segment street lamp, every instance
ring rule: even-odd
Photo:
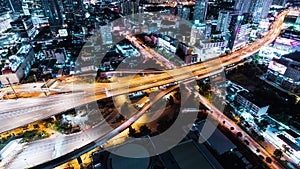
[[[17,100],[18,98],[18,97],[15,90],[14,89],[8,77],[6,77],[6,79],[8,82],[14,93],[16,97]]]
[[[49,88],[45,80],[46,79],[43,79],[45,87],[48,89],[49,92]],[[46,91],[44,91],[44,93],[47,97],[48,96]]]

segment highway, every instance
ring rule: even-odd
[[[120,78],[118,82],[105,85],[102,84],[104,83],[91,85],[87,84],[80,84],[70,85],[70,87],[60,86],[67,90],[73,90],[74,93],[84,90],[89,97],[77,97],[78,100],[75,103],[73,94],[63,94],[55,96],[44,97],[38,98],[38,105],[42,105],[46,102],[50,107],[47,109],[27,109],[30,107],[36,107],[37,103],[31,103],[30,99],[26,99],[27,104],[21,103],[25,100],[20,99],[16,100],[10,100],[2,101],[0,104],[6,110],[1,110],[2,117],[0,120],[0,124],[6,124],[0,128],[0,132],[5,132],[30,123],[50,117],[63,111],[65,111],[78,106],[78,102],[82,104],[86,103],[88,101],[81,101],[80,99],[91,101],[91,102],[100,99],[130,92],[140,91],[146,89],[176,82],[183,82],[193,78],[198,78],[199,76],[208,75],[213,72],[223,70],[225,66],[235,63],[248,57],[257,52],[263,46],[272,42],[280,34],[280,27],[283,22],[284,18],[288,13],[288,10],[279,15],[277,20],[273,23],[272,29],[264,38],[240,50],[223,57],[207,61],[207,62],[180,68],[175,68],[171,70],[166,70],[166,73],[158,74],[151,76],[132,79],[132,77],[124,78]],[[55,99],[66,102],[70,102],[66,99],[71,99],[74,104],[67,106],[56,108],[55,103],[51,106],[51,102],[55,102]],[[17,121],[13,124],[7,124],[6,121],[12,121]],[[25,111],[20,117],[19,110]],[[52,101],[51,98],[55,98]],[[46,111],[41,114],[42,111]],[[8,106],[9,110],[6,109]]]
[[[102,84],[95,84],[95,86],[90,88],[83,84],[78,86],[73,93],[67,94],[61,94],[54,96],[44,97],[33,99],[34,98],[29,99],[7,100],[0,103],[0,107],[5,109],[5,111],[1,110],[0,122],[3,126],[1,124],[0,132],[4,132],[40,120],[50,117],[54,115],[78,106],[105,98],[118,95],[142,90],[171,83],[178,82],[182,83],[193,79],[211,75],[213,73],[224,69],[225,66],[235,63],[244,59],[259,51],[261,47],[274,41],[281,31],[280,27],[283,22],[284,17],[288,14],[288,10],[279,15],[277,20],[273,24],[272,28],[267,35],[263,38],[238,51],[232,53],[221,58],[210,60],[206,62],[179,68],[175,68],[171,70],[166,70],[165,73],[155,75],[147,77],[143,77],[137,78],[132,81],[125,78],[119,80],[118,82],[110,84],[104,90]],[[18,156],[18,160],[12,163],[12,166],[21,166],[36,165],[36,160],[31,161],[27,159],[36,149],[40,150],[43,148],[37,148],[41,145],[49,150],[49,152],[41,152],[49,155],[49,153],[55,150],[55,154],[54,157],[59,157],[63,151],[57,151],[62,149],[69,148],[71,152],[73,148],[67,146],[59,147],[58,144],[52,143],[56,141],[56,139],[48,142],[44,140],[40,142],[31,143],[38,146],[28,147],[24,152],[28,151],[28,154]],[[96,135],[76,136],[75,141],[80,140],[86,144],[85,140],[91,140],[105,133],[106,128],[99,125],[99,131],[101,127],[101,134],[100,132]],[[69,144],[69,140],[65,141],[68,137],[64,137],[59,140],[60,143]],[[53,159],[52,152],[50,157],[44,156],[49,160]],[[79,90],[85,90],[81,94]],[[44,154],[36,158],[42,158]],[[54,145],[58,145],[54,149]],[[12,123],[7,123],[8,120]],[[44,105],[47,105],[44,109]],[[107,130],[106,133],[110,131]]]
[[[212,110],[212,114],[208,114],[209,118],[207,119],[212,119],[217,120],[219,124],[223,124],[223,127],[225,127],[230,131],[231,131],[236,137],[238,132],[242,132],[242,137],[240,138],[241,142],[245,142],[243,141],[246,140],[250,143],[247,145],[254,154],[257,154],[257,149],[261,150],[259,154],[265,157],[269,157],[273,160],[272,164],[270,164],[266,163],[272,168],[280,169],[283,168],[282,165],[277,162],[275,158],[274,158],[258,143],[253,139],[244,131],[233,121],[226,116],[221,111],[208,101],[202,96],[201,96],[197,90],[195,91],[193,86],[187,85],[186,88],[196,96],[200,103],[201,103],[206,107]],[[153,50],[148,50],[149,54],[153,56],[153,59],[155,59],[160,62],[161,61],[165,59],[166,58]],[[177,67],[169,61],[167,62],[162,62],[164,63],[166,67],[175,68]],[[145,49],[137,43],[133,43],[135,46],[137,48],[145,51]],[[288,158],[288,161],[292,162],[292,160]],[[234,130],[231,130],[231,127],[234,127]]]
[[[115,118],[108,117],[105,119],[112,118],[108,121],[103,120],[95,126],[82,132],[70,135],[59,135],[58,137],[50,138],[45,139],[31,143],[25,147],[23,151],[6,167],[11,169],[32,167],[46,162],[71,152],[88,144],[94,141],[100,146],[106,142],[110,139],[117,135],[127,128],[136,121],[156,102],[164,96],[178,87],[178,85],[166,90],[161,92],[140,110],[136,112],[131,112],[130,118],[126,122],[122,124],[118,127],[114,129],[109,125]]]

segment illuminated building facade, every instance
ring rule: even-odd
[[[290,54],[283,57],[279,59],[273,58],[273,60],[269,62],[268,71],[266,75],[267,79],[267,80],[271,81],[283,88],[289,91],[296,93],[300,93],[300,62],[299,58],[295,57],[295,56],[299,55],[299,52],[295,52],[297,53]]]

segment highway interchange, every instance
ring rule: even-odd
[[[204,63],[197,64],[165,71],[165,73],[155,75],[145,78],[141,77],[131,81],[125,78],[119,80],[119,82],[104,86],[101,84],[95,84],[89,85],[85,84],[81,85],[77,85],[77,87],[68,89],[68,87],[64,88],[64,90],[70,90],[71,93],[52,96],[26,99],[10,100],[1,101],[0,105],[2,109],[0,115],[0,124],[1,122],[0,132],[5,132],[25,125],[37,121],[48,118],[52,116],[79,106],[105,98],[142,90],[176,82],[185,82],[194,79],[206,77],[219,70],[223,70],[225,66],[235,63],[244,59],[259,51],[262,46],[272,43],[279,34],[281,30],[280,28],[284,18],[288,14],[287,10],[278,16],[276,21],[273,24],[268,34],[263,38],[238,51],[232,53],[217,59],[209,60]],[[102,133],[99,131],[111,131],[111,127],[106,128],[100,124],[98,127],[94,128],[90,134],[86,134],[82,136],[77,136],[74,140],[68,137],[43,140],[32,143],[17,157],[11,165],[18,168],[17,166],[33,166],[44,161],[50,160],[70,151],[75,148],[82,146],[94,139],[100,138],[98,137],[108,133]],[[64,145],[63,151],[57,151],[59,148],[59,143],[69,144],[77,141],[81,143],[69,147]],[[38,154],[34,157],[38,159],[31,162],[29,158],[31,153],[39,152],[42,154]],[[54,149],[57,153],[53,154]],[[45,149],[45,151],[40,151],[41,149]],[[6,122],[10,120],[10,124]],[[213,111],[218,112],[218,110]],[[279,168],[275,166],[274,168]]]

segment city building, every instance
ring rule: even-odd
[[[179,44],[178,42],[178,47],[176,53],[176,55],[180,57],[184,62],[187,65],[199,62],[199,55],[196,53],[194,53],[195,48],[191,46],[181,42]]]
[[[64,0],[62,1],[64,12],[64,16],[67,24],[82,24],[85,16],[84,11],[84,5],[82,0]]]
[[[12,10],[15,14],[15,12],[20,13],[24,12],[23,11],[22,4],[22,0],[6,0],[8,1],[8,5],[11,11]]]
[[[282,56],[280,59],[273,58],[273,60],[269,62],[268,70],[266,74],[266,79],[278,85],[284,89],[294,93],[300,93],[300,66],[299,52],[294,53]]]
[[[193,20],[196,21],[201,22],[199,23],[204,23],[206,20],[207,11],[208,7],[208,0],[196,0],[195,3],[194,11]]]
[[[100,27],[100,31],[101,35],[102,45],[109,45],[113,43],[112,34],[112,26],[108,24],[109,25],[101,26]]]
[[[234,9],[239,11],[239,14],[249,13],[251,2],[251,0],[236,0],[235,3]]]
[[[176,40],[167,36],[160,36],[158,37],[157,46],[158,46],[163,48],[174,54],[175,54],[177,49],[176,44]]]
[[[235,50],[245,45],[246,45],[251,33],[251,28],[250,30],[251,25],[249,22],[248,17],[251,17],[247,14],[239,15],[239,11],[231,10],[223,10],[219,12],[219,14],[217,26],[217,31],[221,31],[222,33],[225,37],[228,42],[226,47],[230,50]]]
[[[10,56],[8,60],[7,58],[4,68],[2,70],[2,75],[0,75],[0,82],[4,85],[8,86],[10,81],[11,84],[16,84],[20,83],[22,79],[26,77],[30,70],[31,66],[34,62],[35,58],[35,54],[31,45],[24,45],[26,46],[22,46],[18,52],[14,55]],[[9,79],[9,81],[8,80],[6,79]]]
[[[50,25],[55,27],[60,26],[64,24],[63,11],[63,7],[61,3],[61,1],[57,0],[41,0],[41,3],[45,13],[46,17],[48,17]]]
[[[178,5],[177,8],[178,8],[178,12],[177,13],[178,17],[183,18],[181,19],[189,20],[190,18],[191,12],[190,8],[186,7],[182,5]]]
[[[33,0],[35,1],[29,0],[23,0],[22,9],[23,7],[23,15],[27,16],[31,16],[31,17],[34,27],[38,28],[46,26],[49,26],[49,21],[45,14],[43,6],[41,0]]]
[[[34,27],[32,20],[30,16],[22,16],[24,17],[20,17],[16,20],[10,23],[12,27],[12,31],[20,34],[21,38],[27,39],[31,39],[30,40],[34,39],[37,34],[38,34],[38,30]]]
[[[6,0],[0,0],[0,13],[9,11],[10,9],[10,7],[8,6],[10,6],[8,1]]]
[[[43,50],[43,53],[46,58],[50,58],[55,59],[57,60],[57,64],[58,63],[64,64],[66,60],[67,55],[66,52],[65,48],[57,48],[55,49],[47,49]]]
[[[251,20],[252,17],[247,13],[242,14],[244,15],[239,15],[242,17],[238,18],[238,19],[242,20],[237,22],[241,24],[239,25],[237,25],[237,29],[232,32],[231,31],[231,35],[229,43],[229,47],[231,48],[231,44],[232,45],[232,50],[234,51],[239,49],[242,47],[246,46],[247,43],[251,34],[252,29]],[[232,44],[230,43],[234,43]]]
[[[237,103],[249,113],[254,116],[257,117],[261,116],[266,114],[269,108],[269,105],[265,105],[265,104],[260,102],[259,100],[255,99],[254,95],[251,93],[247,91],[242,91],[237,94],[236,99]]]
[[[225,48],[226,50],[227,43],[225,39],[221,37],[222,38],[213,38],[206,40],[204,40],[200,41],[199,49],[198,47],[195,52],[196,53],[199,55],[199,61],[204,61],[213,58],[217,57],[225,53]]]
[[[190,41],[191,45],[199,44],[200,41],[206,39],[208,39],[210,37],[211,33],[211,25],[203,23],[197,23],[193,25],[191,30],[191,34]]]
[[[121,6],[120,12],[124,15],[130,15],[136,13],[140,12],[139,11],[139,0],[134,1],[128,0],[122,0],[120,3],[120,8]]]
[[[230,10],[221,10],[219,13],[217,25],[216,29],[217,31],[221,31],[223,33],[228,33],[229,31],[229,27],[233,17],[238,16],[239,16],[239,15],[238,11]]]
[[[209,138],[205,138],[205,136],[199,136],[203,138],[201,139],[206,139],[206,142],[215,150],[218,155],[221,155],[227,152],[231,151],[236,148],[236,145],[231,141],[218,129],[216,129]],[[209,120],[206,121],[202,121],[199,123],[200,124],[195,126],[198,131],[198,132],[202,132],[204,128],[205,127],[210,126],[214,126],[215,124]]]
[[[116,146],[112,147],[107,150],[97,151],[92,154],[92,164],[94,169],[100,169],[104,166],[108,166],[109,165],[111,169],[130,168],[144,168],[142,169],[159,168],[182,169],[182,168],[195,169],[199,169],[199,164],[201,164],[201,168],[210,169],[218,168],[219,169],[223,169],[222,165],[218,161],[208,149],[204,145],[200,144],[192,139],[188,139],[184,141],[173,147],[167,152],[150,157],[136,158],[131,158],[120,156],[110,152],[117,152],[120,146]],[[153,144],[148,143],[152,141],[150,140],[143,143],[152,148]],[[222,141],[223,137],[218,139]],[[193,156],[190,155],[193,154]]]
[[[0,33],[2,33],[6,31],[11,28],[11,24],[9,24],[13,21],[9,12],[4,12],[0,13]]]
[[[273,0],[252,0],[251,2],[250,9],[250,13],[253,14],[253,21],[256,23],[258,23],[263,19],[267,18],[270,8],[270,7],[272,4]]]
[[[295,40],[286,38],[278,37],[275,42],[273,46],[276,49],[281,51],[286,54],[293,53],[299,51],[300,51],[300,41]]]
[[[136,48],[135,48],[130,44],[121,45],[117,44],[116,46],[117,50],[121,55],[121,56],[126,57],[136,57],[140,55],[140,54]]]
[[[285,6],[285,5],[287,2],[287,0],[273,0],[273,5]]]
[[[281,34],[281,38],[282,37],[290,39],[293,39],[299,41],[300,41],[300,31],[299,31],[296,29],[286,28],[288,29],[283,30]]]

